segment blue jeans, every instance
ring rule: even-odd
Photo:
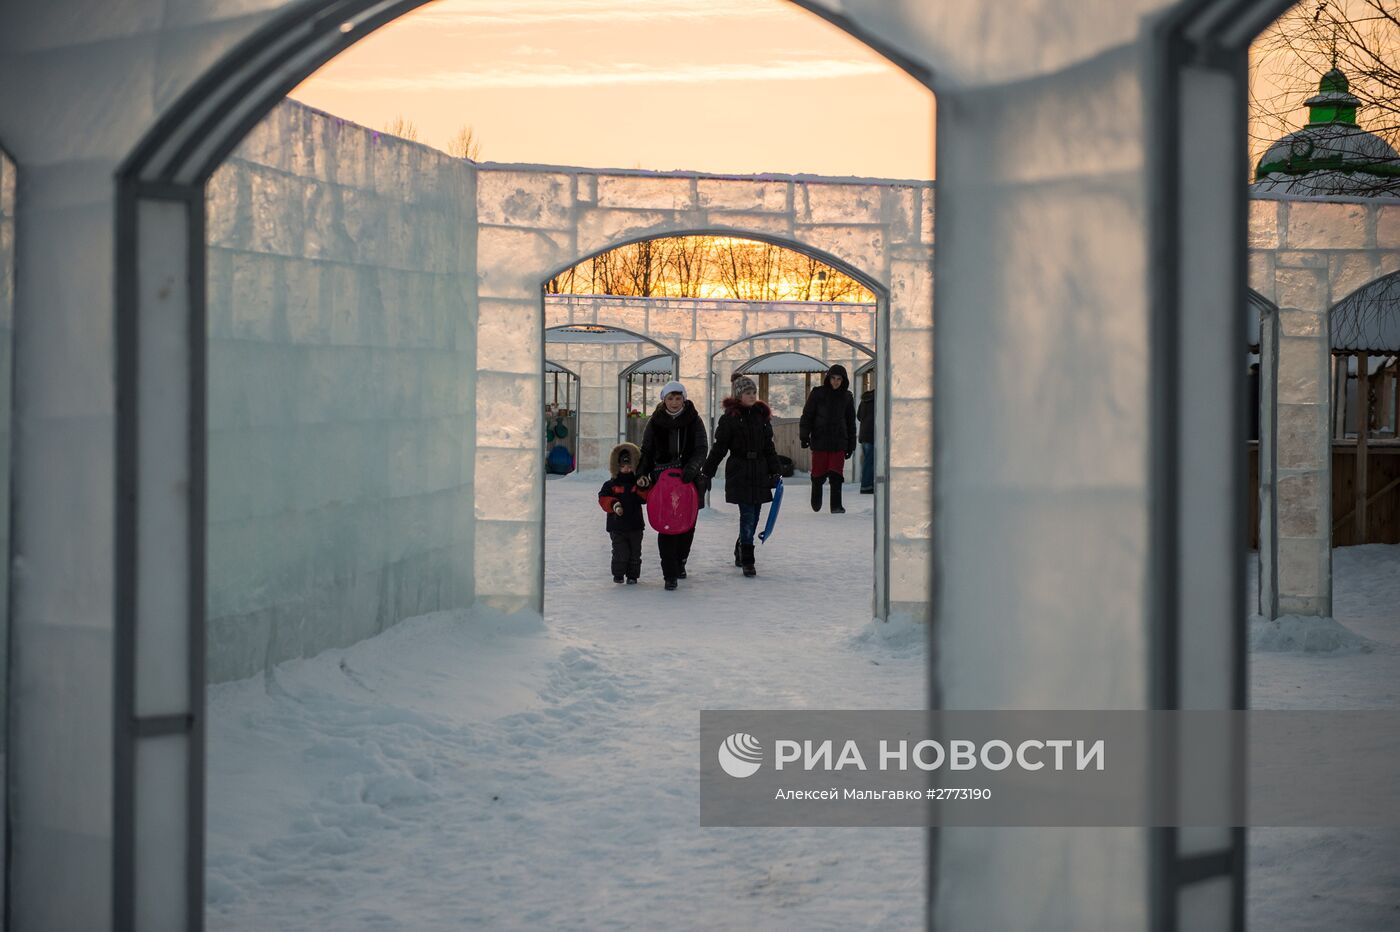
[[[748,546],[753,545],[762,508],[762,504],[739,504],[739,530],[740,544]]]
[[[860,486],[862,490],[869,490],[874,488],[875,480],[875,447],[873,443],[862,442],[860,446],[862,455]]]

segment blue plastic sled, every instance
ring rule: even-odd
[[[758,534],[760,542],[765,542],[772,534],[780,508],[783,495],[783,483],[780,477],[774,490],[772,500],[764,530]]]

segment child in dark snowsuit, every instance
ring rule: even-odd
[[[641,457],[640,449],[631,443],[621,443],[611,451],[609,462],[612,478],[605,482],[599,493],[599,504],[608,514],[606,526],[612,541],[612,557],[611,566],[614,583],[637,583],[640,574],[645,520],[642,507],[648,492],[636,487],[636,469]]]

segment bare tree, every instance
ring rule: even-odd
[[[470,124],[464,124],[452,138],[449,142],[447,150],[450,155],[475,161],[480,161],[482,147],[481,140]]]
[[[1359,100],[1358,121],[1366,131],[1380,136],[1394,147],[1400,142],[1400,0],[1305,0],[1289,10],[1257,38],[1250,53],[1250,127],[1251,173],[1265,151],[1278,139],[1298,129],[1308,120],[1303,102],[1318,92],[1320,78],[1333,67],[1341,70],[1350,81],[1350,92]],[[1349,189],[1354,193],[1395,192],[1400,179],[1353,176],[1360,184]]]
[[[755,301],[794,300],[871,303],[875,296],[855,279],[813,257],[772,243],[730,237],[685,236],[656,238],[622,246],[587,259],[548,281],[546,290],[553,294],[584,293],[650,297],[724,298]]]
[[[419,141],[419,132],[415,123],[400,113],[388,122],[384,129],[387,134],[411,141]]]
[[[705,288],[708,282],[710,256],[714,250],[714,238],[707,236],[691,236],[687,237],[675,237],[668,255],[667,278],[675,296],[697,298],[705,296]]]

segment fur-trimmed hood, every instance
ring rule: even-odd
[[[625,442],[615,446],[609,454],[609,468],[611,476],[615,478],[620,475],[619,454],[624,450],[629,452],[631,464],[636,475],[641,458],[641,451],[637,446],[629,442]]]
[[[742,405],[738,398],[727,397],[723,399],[722,404],[725,414],[730,414],[737,413],[736,409],[742,409]],[[764,401],[759,400],[754,403],[753,408],[760,414],[761,420],[766,421],[771,420],[771,410]]]

